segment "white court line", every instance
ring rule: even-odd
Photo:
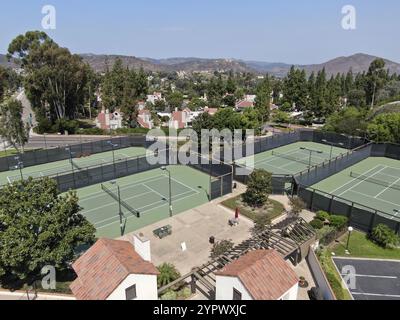
[[[400,181],[400,178],[399,178],[391,184],[386,188],[376,195],[374,198],[377,198],[384,193],[390,189]]]
[[[92,209],[86,210],[88,211],[83,211],[82,214],[88,214],[92,212],[109,206],[114,205],[114,203],[108,203],[106,204]],[[139,194],[136,195],[125,199],[123,200],[129,200],[146,195],[147,194],[154,193],[151,191],[147,191],[149,192],[146,192]]]
[[[163,200],[162,200],[155,202],[141,207],[137,209],[135,210],[137,210],[141,213],[147,212],[156,208],[164,206],[167,203]],[[110,217],[94,223],[95,226],[104,222],[115,219],[116,217],[114,216],[112,216]],[[173,196],[173,199],[183,195],[185,195],[191,192],[192,191],[190,191],[177,195]],[[160,204],[159,206],[153,207],[151,207],[155,204]],[[150,207],[150,209],[146,210],[142,210],[147,208]],[[192,195],[187,195],[190,196],[195,194],[190,194]],[[176,199],[175,203],[177,201]]]
[[[355,179],[354,177],[353,179],[347,182],[339,187],[335,189],[328,193],[332,194],[339,190],[345,186],[353,182],[357,181],[356,177]],[[366,174],[376,169],[382,165],[376,165],[375,167],[365,172],[364,174]]]
[[[373,199],[372,196],[356,191],[352,190],[348,190],[348,192],[350,192],[358,194],[364,196],[368,198]],[[377,200],[385,202],[399,207],[400,205],[400,204],[397,204],[380,198],[377,198],[379,199],[375,199]],[[380,209],[375,209],[378,210]]]
[[[125,190],[129,188],[132,188],[137,186],[141,186],[143,182],[148,182],[154,180],[158,180],[163,177],[165,176],[163,175],[156,175],[158,176],[151,177],[136,181],[134,184],[128,184],[120,186],[120,190]],[[86,197],[81,198],[80,202],[81,201],[84,201],[102,196],[104,195],[104,192],[102,191],[98,191],[100,192],[93,193]]]
[[[165,201],[163,204],[149,209],[144,211],[139,212],[142,214],[162,207],[165,206]],[[98,230],[99,230],[114,224],[119,223],[119,221],[115,221],[100,227],[95,228]],[[191,194],[189,195],[179,199],[175,200],[175,203],[185,199],[193,196],[193,194]],[[138,218],[135,216],[130,216],[125,220],[128,220],[132,218]],[[117,217],[113,217],[106,220],[114,219]],[[95,227],[97,224],[99,223],[95,223]]]
[[[384,167],[371,175],[366,177],[367,178],[363,179],[359,182],[351,187],[345,191],[338,195],[339,197],[346,193],[346,192],[350,191],[356,187],[360,185],[364,182],[366,182],[367,179],[377,175],[379,173],[385,169],[386,169],[386,166],[384,166]]]
[[[398,279],[398,277],[396,276],[387,276],[371,275],[365,275],[357,274],[353,274],[350,276],[361,277],[370,278],[374,278],[391,279]],[[342,274],[342,276],[346,276],[345,277],[349,276],[349,274]]]
[[[192,190],[198,194],[200,193],[199,191],[185,184],[186,183],[181,182],[178,180],[172,177],[171,176],[171,180],[172,180],[181,185],[191,190]],[[167,178],[166,174],[165,177]]]
[[[166,198],[166,197],[155,190],[147,185],[146,183],[143,183],[143,185],[154,193],[160,196],[164,199]]]
[[[357,295],[372,296],[379,297],[396,298],[400,298],[400,295],[381,294],[367,293],[351,292],[352,295]]]

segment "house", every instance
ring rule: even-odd
[[[253,108],[254,107],[254,103],[251,101],[246,100],[242,100],[238,102],[235,106],[236,110],[244,110],[249,108]]]
[[[119,111],[116,111],[112,113],[110,113],[108,109],[104,110],[103,108],[100,113],[96,118],[95,122],[96,126],[97,127],[101,129],[106,130],[112,129],[113,130],[117,129],[122,128],[122,122],[123,118]]]
[[[218,112],[218,108],[213,108],[205,107],[204,110],[205,113],[207,113],[212,116],[214,115]]]
[[[173,112],[169,122],[169,127],[178,130],[176,129],[181,129],[188,128],[191,124],[192,119],[190,113],[192,112],[188,109],[184,109],[183,111],[179,111],[177,110]]]
[[[128,241],[113,240],[101,238],[85,253],[72,265],[77,275],[77,279],[69,286],[77,300],[158,300],[157,287],[157,277],[160,273],[151,262],[150,246],[150,242],[141,235],[134,235],[134,245]]]
[[[151,95],[147,95],[147,101],[145,102],[152,102],[150,103],[155,104],[156,101],[161,100],[165,100],[162,97],[162,93],[158,92],[155,92]]]
[[[216,300],[296,300],[298,292],[298,279],[296,274],[288,263],[274,250],[257,250],[250,252],[224,267],[224,268],[216,273]]]
[[[153,129],[154,125],[152,118],[151,112],[149,110],[145,109],[142,109],[138,111],[137,121],[139,125],[143,128],[149,129]]]

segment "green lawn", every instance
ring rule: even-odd
[[[231,198],[222,202],[222,205],[232,210],[236,210],[238,206],[240,210],[240,214],[245,216],[250,219],[254,221],[256,217],[259,212],[256,210],[244,205],[241,201],[241,195]],[[263,210],[262,213],[267,212],[268,216],[272,220],[283,214],[284,206],[279,202],[269,199],[267,206],[268,207],[267,211]]]
[[[363,258],[386,259],[393,259],[400,260],[400,249],[384,249],[368,239],[366,234],[356,231],[352,233],[350,240],[349,247],[350,256],[345,254],[347,239],[347,234],[341,238],[339,243],[333,246],[332,250],[337,256],[356,257]]]

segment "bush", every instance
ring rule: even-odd
[[[96,127],[94,128],[83,128],[79,129],[77,133],[85,135],[109,135],[109,131],[108,130],[104,130]]]
[[[52,126],[51,131],[53,132],[57,132],[63,134],[65,134],[67,131],[68,133],[69,134],[75,134],[79,129],[79,122],[75,120],[60,119],[56,121],[56,123]]]
[[[370,235],[371,240],[378,244],[379,245],[385,248],[392,248],[397,246],[399,242],[399,238],[392,229],[391,230],[388,226],[381,224],[375,227]]]
[[[324,221],[328,220],[329,222],[330,218],[330,214],[328,212],[322,211],[318,211],[316,215],[316,219],[318,219],[324,222]]]
[[[315,230],[319,230],[323,228],[324,224],[320,219],[315,219],[311,221],[310,224]]]
[[[330,225],[336,229],[336,230],[340,231],[344,229],[348,223],[348,218],[344,216],[333,215],[329,217]]]
[[[176,292],[172,290],[167,291],[165,294],[164,293],[161,297],[161,300],[177,300],[177,296],[178,296]]]

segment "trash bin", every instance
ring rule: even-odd
[[[213,236],[212,235],[209,239],[210,244],[215,244],[215,237]]]

